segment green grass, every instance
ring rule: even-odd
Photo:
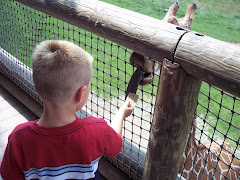
[[[193,23],[192,30],[223,41],[240,42],[240,0],[217,0],[219,1],[213,0],[196,0],[193,2],[196,2],[198,7],[195,13],[195,17]],[[170,7],[173,2],[172,0],[120,0],[112,1],[114,0],[101,0],[108,3],[109,3],[143,14],[159,19],[161,19],[165,16],[164,9]],[[177,18],[182,18],[185,14],[188,6],[192,1],[190,0],[179,0],[180,7],[177,14]]]
[[[210,86],[206,83],[203,82],[201,88],[201,92],[199,95],[198,103],[199,103],[197,111],[200,118],[207,120],[204,127],[200,127],[200,129],[203,128],[205,133],[207,133],[210,138],[214,137],[212,138],[216,140],[224,139],[226,134],[227,140],[233,148],[236,148],[236,142],[240,143],[239,140],[239,133],[240,125],[239,121],[240,117],[239,111],[240,107],[240,99],[233,96],[215,87]],[[238,152],[240,149],[238,146]]]

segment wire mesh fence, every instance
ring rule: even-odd
[[[11,60],[11,63],[16,66],[19,62],[23,63],[19,70],[20,76],[26,77],[26,69],[31,69],[32,65],[31,60],[31,55],[35,45],[44,40],[49,39],[62,39],[71,41],[80,46],[88,52],[94,57],[91,93],[87,102],[83,109],[85,112],[78,112],[77,115],[84,117],[90,114],[94,116],[101,117],[110,122],[115,113],[125,100],[125,91],[129,81],[135,69],[129,64],[129,59],[132,51],[126,48],[84,30],[32,9],[13,1],[3,0],[0,5],[1,7],[1,18],[0,27],[1,29],[0,46]],[[125,119],[123,129],[123,135],[125,143],[121,152],[117,158],[110,160],[132,176],[136,176],[143,169],[148,140],[153,112],[157,87],[158,78],[156,77],[153,84],[146,87],[139,87],[138,94],[140,99],[131,117]],[[17,77],[12,79],[15,83],[19,85],[28,92],[29,87],[34,92],[31,76],[29,79],[30,85],[20,83],[21,79]],[[37,94],[33,94],[34,98],[39,101]]]
[[[240,149],[239,145],[240,139],[239,133],[240,128],[239,119],[239,111],[240,99],[222,90],[203,82],[198,100],[197,115],[194,119],[192,130],[189,134],[184,153],[182,165],[180,169],[180,174],[187,179],[211,179],[215,176],[215,179],[238,179],[240,170],[239,162],[240,154]]]
[[[32,81],[31,70],[31,55],[35,45],[44,40],[51,39],[62,39],[71,41],[80,46],[88,52],[94,57],[91,93],[87,102],[82,111],[77,113],[78,116],[84,117],[90,114],[94,116],[101,117],[110,122],[116,111],[124,101],[128,83],[135,69],[129,62],[132,51],[115,43],[38,11],[11,0],[1,0],[0,5],[0,46],[1,50],[0,57],[0,71],[9,77],[29,94],[38,101],[41,101],[34,90]],[[198,179],[215,176],[224,174],[223,178],[230,179],[234,179],[232,172],[239,176],[239,165],[235,165],[240,160],[240,148],[239,144],[240,140],[240,125],[239,121],[240,111],[240,98],[236,97],[208,84],[203,82],[199,96],[197,111],[197,116],[187,142],[183,158],[182,167],[179,172],[184,177],[188,179]],[[152,84],[144,86],[139,86],[138,91],[139,99],[136,107],[131,117],[124,120],[123,133],[124,145],[119,155],[115,158],[110,160],[114,164],[135,179],[141,179],[145,158],[153,115],[159,77],[155,76]],[[221,155],[229,153],[228,163]],[[11,71],[6,69],[6,66],[11,67]],[[13,73],[18,70],[17,74]]]

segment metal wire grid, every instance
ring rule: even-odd
[[[31,60],[31,55],[34,48],[39,42],[48,39],[62,39],[71,41],[80,46],[88,52],[94,57],[93,70],[93,74],[91,92],[89,99],[84,108],[86,117],[90,114],[99,117],[103,117],[105,120],[110,122],[118,108],[123,104],[125,96],[125,91],[132,74],[136,70],[129,63],[129,58],[132,51],[77,27],[76,27],[45,14],[27,7],[15,1],[4,0],[0,2],[1,11],[0,26],[0,47],[5,50],[7,55],[11,60],[12,66],[18,66],[19,62],[23,64],[18,69],[20,76],[25,77],[27,69],[31,70],[32,65]],[[143,169],[150,130],[157,88],[158,77],[156,77],[153,84],[138,88],[139,100],[132,116],[124,120],[123,133],[124,145],[120,154],[114,159],[110,159],[113,163],[126,172],[132,177],[137,177],[141,175]],[[29,90],[34,91],[32,80],[32,74],[28,80],[31,84],[24,84],[23,80],[17,76],[11,79],[18,85],[39,101],[40,100],[36,93],[32,94]],[[5,73],[6,76],[11,77],[9,73]]]
[[[1,63],[7,63],[12,71],[6,70],[2,65],[3,73],[7,76],[34,98],[39,101],[41,101],[34,90],[32,80],[31,67],[31,63],[30,59],[33,47],[39,42],[37,34],[33,34],[37,27],[38,20],[41,15],[39,12],[30,9],[24,6],[18,4],[12,1],[0,1],[0,9],[1,7],[0,16],[0,36],[1,58],[6,60]]]
[[[207,178],[211,179],[215,177],[217,179],[237,179],[231,175],[235,172],[239,177],[240,173],[240,167],[237,168],[235,163],[240,160],[240,125],[239,121],[240,115],[240,98],[234,96],[220,89],[203,82],[199,96],[197,110],[197,118],[193,126],[196,130],[196,135],[192,132],[189,133],[188,140],[186,144],[188,151],[185,151],[186,157],[182,163],[184,165],[184,169],[190,169],[188,179],[196,179]],[[180,170],[180,174],[184,177],[186,177],[185,171]],[[220,156],[229,153],[229,158],[224,158]],[[203,161],[203,166],[197,162]],[[193,140],[198,145],[194,146]],[[191,155],[186,153],[192,151]],[[187,163],[187,159],[191,161]],[[225,171],[221,171],[221,169],[225,169]],[[198,171],[200,175],[196,175]]]
[[[85,36],[91,39],[90,47],[93,55],[96,50],[95,60],[95,64],[93,72],[92,87],[91,95],[84,109],[90,114],[98,117],[102,117],[106,120],[110,122],[118,108],[124,103],[126,89],[131,76],[135,69],[129,64],[129,59],[131,51],[114,43],[105,40],[105,39],[90,34]],[[158,78],[156,78],[155,83],[146,87],[139,87],[138,94],[140,98],[132,116],[126,119],[125,118],[123,129],[124,145],[119,155],[114,159],[110,159],[112,162],[132,177],[136,179],[141,175],[143,169],[150,130],[155,100],[154,94],[156,94]]]
[[[93,55],[94,59],[93,70],[92,90],[88,101],[86,105],[83,109],[89,114],[104,118],[109,122],[113,117],[115,112],[124,101],[124,93],[130,78],[135,69],[129,64],[130,50],[76,27],[61,21],[45,14],[22,5],[14,1],[2,0],[0,3],[1,12],[0,13],[0,47],[8,52],[7,56],[12,59],[11,63],[16,65],[20,63],[11,56],[15,57],[23,63],[25,68],[20,68],[20,72],[22,76],[30,76],[26,73],[26,69],[31,69],[31,53],[36,44],[47,39],[63,39],[74,42]],[[234,153],[233,157],[236,157],[239,161],[239,109],[240,103],[238,98],[210,85],[203,83],[199,97],[198,108],[198,115],[195,139],[199,144],[206,140],[217,143],[217,140],[221,139],[229,142]],[[141,177],[150,130],[157,88],[158,77],[155,77],[154,83],[145,87],[139,87],[138,93],[140,98],[132,116],[124,121],[123,137],[125,142],[122,151],[116,159],[111,159],[112,162],[135,179],[141,178]],[[17,76],[13,79],[11,75],[12,80],[19,85],[38,100],[38,96],[32,92],[34,88],[24,86],[21,79]],[[32,88],[31,92],[27,89]]]

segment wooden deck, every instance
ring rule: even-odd
[[[37,116],[35,115],[27,108],[16,99],[7,91],[0,85],[0,162],[1,164],[2,160],[7,143],[9,135],[16,126],[21,123],[28,122],[26,121],[37,119]]]

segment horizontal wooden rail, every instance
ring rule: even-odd
[[[20,87],[26,92],[40,104],[42,103],[41,100],[37,94],[34,87],[32,77],[32,69],[31,69],[23,63],[9,53],[5,50],[0,47],[0,72],[10,79],[16,84]]]
[[[100,1],[76,0],[70,0],[66,1],[58,0],[17,0],[17,1],[35,9],[96,34],[126,47],[144,55],[151,57],[161,62],[164,57],[170,60],[177,62],[186,72],[199,79],[205,81],[239,97],[240,97],[240,47],[193,32],[188,31],[157,19],[153,18],[128,10],[109,4]]]
[[[0,86],[1,86],[5,89],[11,94],[19,101],[25,106],[32,112],[39,117],[41,116],[43,111],[43,107],[27,93],[23,90],[17,85],[3,74],[0,71]]]
[[[175,55],[174,61],[180,64],[182,68],[191,75],[210,84],[220,88],[236,96],[240,97],[240,47],[212,38],[205,36],[200,35],[194,32],[189,32],[184,35],[178,45]]]
[[[128,10],[103,2],[95,0],[91,1],[85,0],[70,0],[66,1],[56,0],[38,0],[34,1],[30,0],[16,0],[19,2],[33,8],[57,18],[91,32],[140,53],[147,56],[156,57],[164,57],[171,58],[177,42],[185,31],[179,30],[173,25],[164,22],[157,19],[153,18]]]

